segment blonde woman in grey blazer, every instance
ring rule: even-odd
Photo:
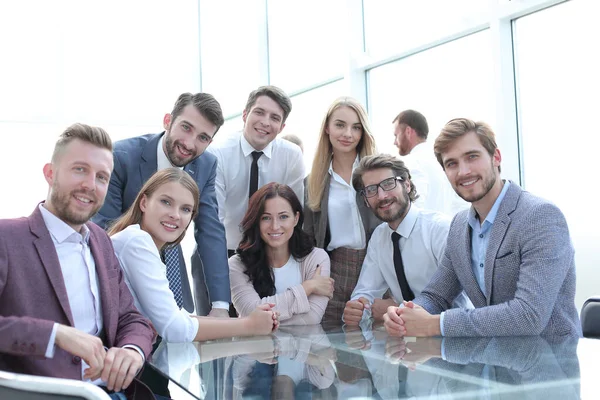
[[[522,190],[515,182],[503,181],[500,177],[500,155],[493,132],[487,124],[463,119],[456,119],[449,122],[435,142],[435,153],[455,191],[464,199],[472,203],[471,208],[456,215],[451,225],[444,257],[429,284],[415,300],[406,304],[404,308],[390,307],[384,317],[387,330],[391,335],[424,336],[504,336],[543,335],[581,337],[582,331],[574,300],[576,285],[574,251],[565,217],[554,204]],[[450,309],[451,302],[463,289],[475,306],[475,310]]]

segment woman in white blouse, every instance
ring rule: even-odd
[[[259,304],[273,303],[280,314],[280,324],[285,325],[299,325],[320,323],[328,301],[333,292],[333,281],[329,276],[330,259],[325,251],[314,247],[312,240],[301,228],[303,223],[303,212],[301,203],[291,188],[286,185],[272,182],[263,186],[250,198],[247,211],[240,225],[242,230],[242,239],[234,255],[229,260],[231,290],[233,303],[240,316],[248,316]]]
[[[381,223],[367,207],[362,198],[358,196],[351,183],[352,174],[362,157],[375,154],[376,150],[375,141],[370,128],[367,114],[363,106],[355,99],[348,97],[342,97],[335,100],[329,108],[322,122],[319,140],[310,175],[307,179],[305,201],[305,219],[304,230],[315,238],[315,246],[326,249],[331,259],[331,276],[335,281],[333,298],[329,301],[324,320],[341,321],[344,308],[358,280],[370,236],[375,228]]]
[[[170,289],[166,274],[166,267],[160,256],[160,251],[167,246],[174,246],[181,242],[190,223],[194,218],[198,210],[199,190],[193,179],[183,170],[176,168],[168,168],[156,172],[143,186],[135,201],[126,213],[121,216],[109,230],[117,256],[124,272],[125,281],[132,293],[136,306],[140,312],[150,319],[159,335],[168,342],[191,342],[228,337],[267,334],[277,328],[277,313],[272,310],[272,304],[266,304],[249,311],[247,318],[235,319],[227,319],[195,316],[178,307],[173,294]]]

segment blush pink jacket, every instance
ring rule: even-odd
[[[329,300],[327,296],[314,295],[307,296],[305,291],[301,284],[290,287],[285,292],[271,296],[260,298],[245,272],[246,268],[237,254],[229,258],[229,266],[232,301],[239,315],[243,317],[248,316],[259,304],[272,303],[276,304],[275,309],[280,312],[280,322],[282,326],[291,325],[301,325],[320,324]],[[300,261],[300,270],[303,282],[314,277],[317,267],[321,265],[321,275],[330,277],[330,259],[326,252],[319,248],[314,248],[312,252]]]

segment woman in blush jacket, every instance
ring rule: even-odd
[[[233,303],[240,316],[247,316],[259,305],[272,302],[279,313],[280,325],[299,325],[320,323],[329,299],[333,293],[333,281],[330,277],[330,263],[328,255],[324,250],[314,247],[312,238],[302,230],[303,212],[300,201],[289,186],[272,182],[259,189],[250,199],[248,209],[241,223],[243,236],[235,255],[229,259],[231,290]]]

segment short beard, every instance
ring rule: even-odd
[[[457,194],[464,200],[470,203],[474,203],[480,200],[486,196],[490,192],[494,186],[496,182],[497,176],[496,171],[494,167],[492,161],[491,170],[492,172],[489,178],[484,183],[484,189],[482,195],[476,195],[472,197],[464,196],[457,191]]]
[[[73,194],[78,192],[70,192],[66,194],[61,192],[57,181],[56,180],[52,186],[52,192],[50,198],[53,207],[59,218],[68,224],[75,225],[82,225],[86,223],[98,212],[102,205],[103,204],[98,204],[86,215],[77,214],[72,212],[69,208],[69,201]]]
[[[407,193],[403,191],[404,205],[400,203],[396,197],[392,203],[396,202],[400,205],[398,212],[392,215],[387,215],[379,211],[379,202],[376,206],[375,211],[376,216],[382,221],[388,223],[400,220],[405,216],[409,207],[410,201],[409,197]]]

